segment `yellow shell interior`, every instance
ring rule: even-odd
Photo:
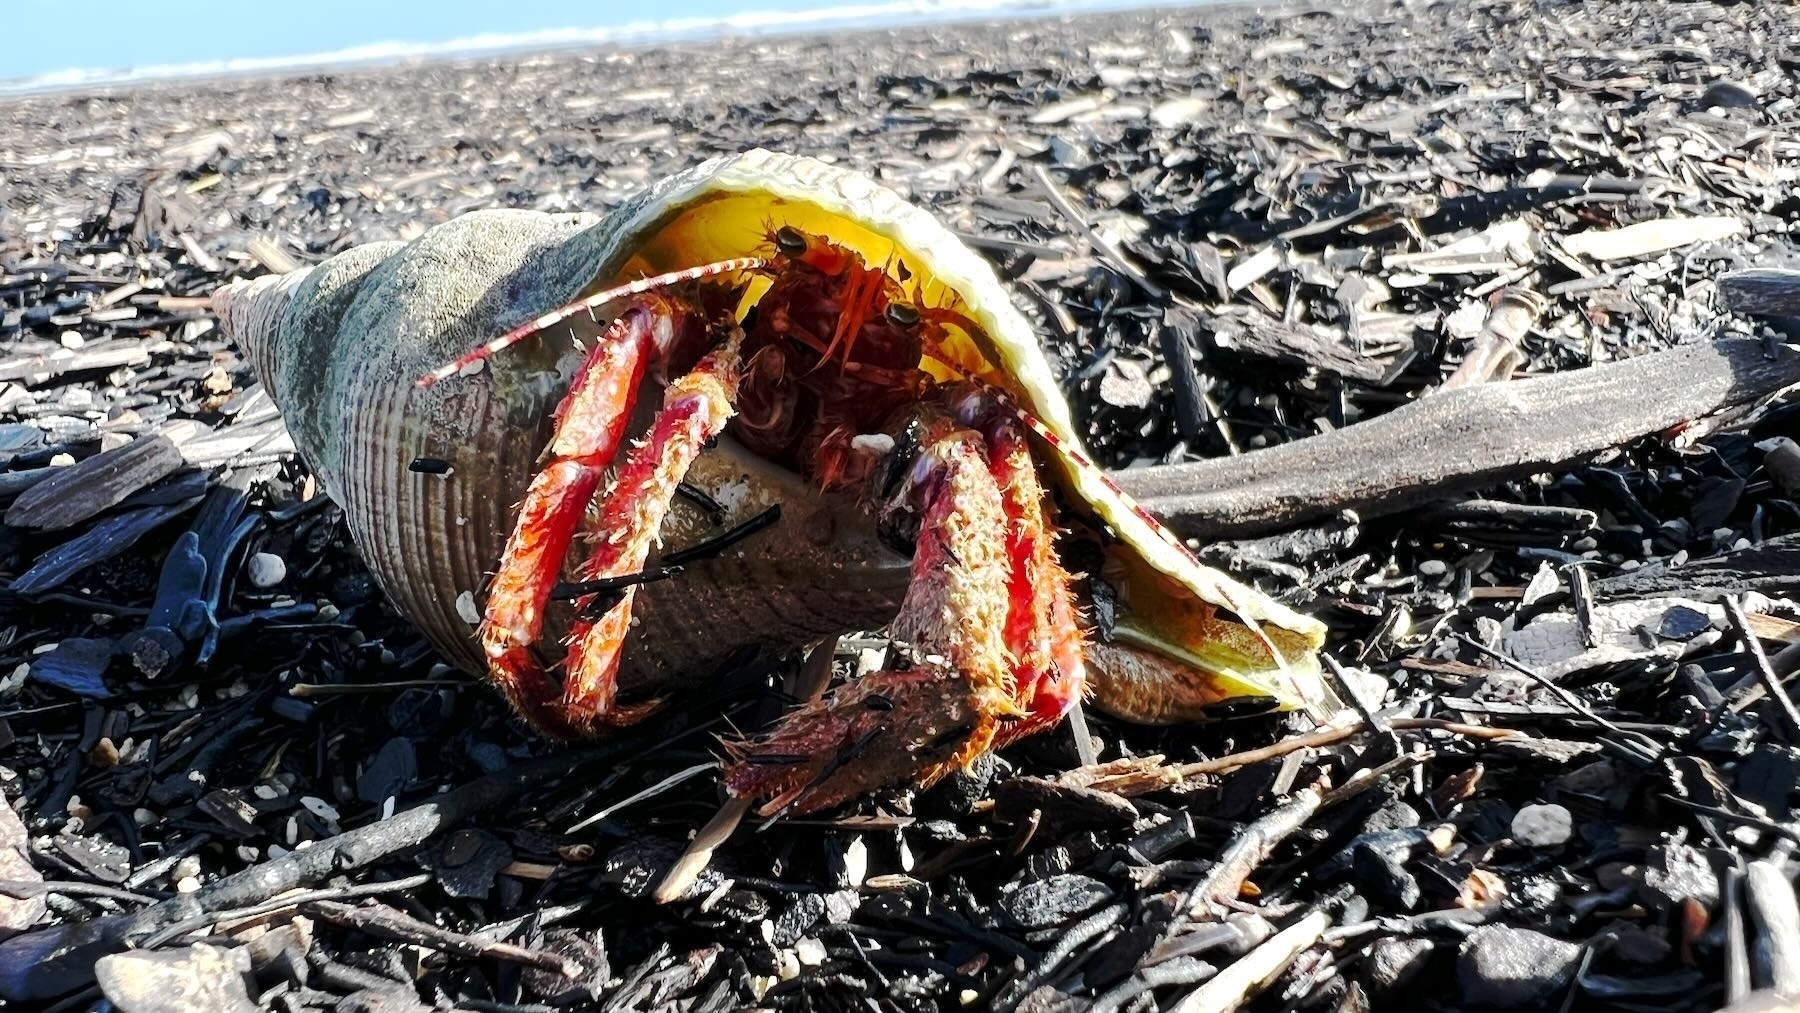
[[[809,159],[753,151],[719,160],[694,174],[701,182],[691,190],[648,203],[637,221],[623,225],[629,255],[595,283],[595,290],[635,278],[728,258],[769,253],[771,233],[783,224],[852,248],[870,265],[885,264],[923,306],[954,310],[976,325],[973,333],[949,330],[941,349],[964,372],[1007,391],[1075,453],[1083,453],[1068,410],[1030,326],[1014,307],[991,268],[933,217],[864,177]],[[1100,472],[1039,440],[1039,460],[1053,463],[1048,478],[1060,488],[1063,508],[1089,511],[1088,521],[1111,533],[1105,577],[1119,594],[1119,640],[1205,671],[1225,697],[1267,698],[1284,709],[1303,709],[1322,717],[1337,704],[1319,676],[1316,652],[1325,638],[1324,626],[1199,563],[1138,512]],[[957,372],[929,359],[919,365],[942,380]]]

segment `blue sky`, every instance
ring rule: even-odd
[[[623,3],[599,0],[438,0],[428,5],[367,0],[288,0],[281,2],[197,0],[0,0],[0,79],[28,77],[70,69],[109,70],[221,60],[300,56],[383,42],[440,43],[487,33],[515,34],[574,27],[588,28],[688,17],[718,17],[755,11],[809,9],[843,5],[853,0],[668,0],[658,3]]]

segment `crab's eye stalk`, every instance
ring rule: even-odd
[[[909,329],[917,326],[920,321],[920,316],[917,310],[912,306],[900,303],[890,303],[887,307],[885,315],[887,321],[896,327],[904,329]]]
[[[776,231],[774,238],[776,248],[781,254],[791,257],[799,257],[807,251],[808,245],[806,237],[798,230],[790,226],[784,226]]]

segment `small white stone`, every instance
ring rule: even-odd
[[[74,458],[71,454],[65,453],[60,453],[53,456],[49,462],[49,466],[54,467],[67,467],[72,465],[76,462]]]
[[[339,810],[329,802],[316,796],[308,795],[300,799],[302,806],[315,816],[322,820],[337,821],[340,817]]]
[[[790,949],[782,949],[777,954],[777,976],[784,981],[792,980],[798,977],[801,971],[801,964],[795,952]]]
[[[1429,559],[1419,563],[1418,572],[1421,576],[1428,578],[1436,578],[1445,575],[1448,571],[1448,564],[1441,560]]]
[[[82,348],[85,344],[85,339],[79,332],[68,330],[61,333],[59,337],[59,342],[65,349],[76,350]]]
[[[200,880],[194,876],[186,876],[179,879],[176,884],[176,889],[178,893],[187,894],[197,892],[201,886]]]
[[[155,813],[148,809],[140,807],[133,810],[133,820],[136,825],[143,828],[154,826],[161,818]]]
[[[473,592],[465,590],[459,594],[455,600],[455,606],[458,616],[466,623],[472,626],[477,625],[481,622],[481,614],[475,603]]]
[[[287,574],[285,562],[279,555],[259,551],[250,557],[246,566],[248,578],[253,586],[260,589],[270,588],[282,582]]]
[[[860,889],[867,877],[868,863],[867,847],[860,834],[851,839],[844,849],[844,873],[845,885],[852,890]]]
[[[201,861],[197,856],[189,855],[178,861],[172,870],[172,875],[178,879],[197,877],[201,870]]]
[[[327,601],[320,604],[316,616],[317,619],[328,622],[337,618],[340,614],[339,608],[333,603]]]
[[[1515,816],[1511,828],[1512,836],[1517,843],[1536,848],[1551,848],[1563,846],[1572,836],[1572,816],[1565,807],[1553,803],[1528,805],[1520,809]]]
[[[795,946],[795,954],[800,964],[805,967],[821,967],[828,955],[825,947],[820,940],[808,937],[798,941]]]

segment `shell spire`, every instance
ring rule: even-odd
[[[266,352],[295,293],[312,269],[304,268],[288,273],[267,275],[235,281],[213,292],[209,306],[226,336],[240,347],[251,360],[259,377],[267,377],[269,362]]]

